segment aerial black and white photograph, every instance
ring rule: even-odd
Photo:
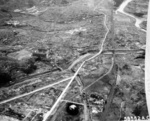
[[[150,121],[148,107],[148,94],[146,93],[147,83],[145,77],[145,63],[147,43],[148,27],[148,16],[149,0],[0,0],[0,121]],[[146,61],[150,62],[150,59]]]

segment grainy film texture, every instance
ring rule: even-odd
[[[149,93],[145,93],[149,90],[148,84],[149,78],[148,66],[150,61],[148,54],[149,48],[147,41],[149,40],[148,34],[150,27],[147,21],[149,0],[0,0],[0,121],[136,121],[140,120],[149,121],[148,106]]]

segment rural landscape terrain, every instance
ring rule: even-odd
[[[63,0],[0,0],[0,121],[123,121],[127,118],[136,120],[148,118],[148,112],[145,91],[145,57],[147,21],[148,4],[149,0]]]

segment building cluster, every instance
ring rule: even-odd
[[[89,109],[90,110],[92,111],[89,111],[93,114],[95,114],[103,112],[105,103],[106,103],[106,99],[104,98],[105,97],[100,94],[96,93],[93,93],[87,96],[84,95],[84,99],[85,97],[87,101],[87,105]]]

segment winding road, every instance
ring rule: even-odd
[[[119,12],[133,18],[136,20],[135,25],[135,26],[141,30],[141,31],[146,32],[146,30],[142,29],[140,26],[140,25],[143,21],[145,19],[138,18],[133,15],[130,14],[124,11],[125,7],[133,0],[125,0],[116,11],[116,14],[118,14],[118,12]]]
[[[98,56],[102,53],[104,47],[104,43],[109,32],[109,28],[108,28],[106,23],[107,19],[107,16],[103,13],[105,17],[104,18],[104,24],[107,31],[105,35],[101,45],[100,48],[99,52],[90,58],[81,63],[80,67],[79,67],[72,78],[63,91],[59,97],[50,110],[50,111],[47,112],[44,116],[44,117],[43,121],[47,121],[48,118],[52,113],[58,105],[62,98],[63,98],[69,87],[74,80],[78,74],[80,70],[86,62],[87,62],[93,59]]]
[[[48,118],[52,113],[58,105],[60,101],[63,97],[67,91],[69,87],[73,81],[76,77],[80,70],[86,62],[87,62],[93,59],[101,54],[103,50],[104,44],[105,41],[108,34],[109,30],[106,24],[107,16],[104,14],[105,15],[104,24],[107,30],[107,31],[103,40],[102,44],[101,44],[99,52],[90,58],[85,60],[86,61],[83,61],[78,69],[75,73],[74,75],[66,87],[62,93],[53,106],[50,110],[51,111],[48,111],[44,116],[44,120],[42,121],[47,121]],[[139,24],[137,24],[139,20],[135,17],[131,15],[124,12],[124,9],[128,3],[132,1],[133,0],[126,0],[117,11],[119,11],[126,15],[127,15],[136,19],[136,21],[135,26],[138,27],[139,27]],[[140,28],[142,31],[146,32],[146,31]]]
[[[67,91],[69,87],[73,81],[76,77],[80,70],[86,62],[90,61],[91,60],[100,55],[103,51],[104,43],[109,32],[109,29],[106,24],[107,18],[107,16],[103,13],[105,17],[104,22],[105,27],[107,31],[101,45],[99,49],[99,52],[93,56],[89,58],[82,62],[80,66],[77,71],[76,71],[74,75],[64,90],[53,106],[50,110],[51,111],[48,111],[44,116],[44,120],[42,121],[47,121],[48,118],[52,113],[58,105],[60,101],[63,97]],[[139,28],[139,24],[136,23],[139,23],[139,19],[138,19],[135,17],[129,14],[124,12],[124,9],[128,3],[132,1],[133,0],[127,0],[123,3],[122,4],[116,12],[118,12],[118,11],[122,13],[131,17],[135,18],[136,20],[135,26]],[[70,68],[72,68],[75,64],[76,63],[80,61],[76,61]],[[146,32],[146,31],[140,28],[142,31]],[[84,57],[90,56],[88,55]],[[83,58],[85,57],[81,58],[81,61]]]
[[[0,103],[1,104],[3,104],[17,99],[23,97],[37,92],[48,88],[66,81],[70,80],[69,83],[68,83],[63,91],[56,101],[52,107],[44,116],[44,117],[43,121],[47,121],[48,118],[53,112],[59,104],[62,99],[68,90],[70,86],[77,76],[79,72],[85,63],[95,58],[101,54],[105,53],[104,52],[104,44],[107,36],[109,32],[109,28],[107,26],[107,22],[106,24],[107,19],[107,15],[103,13],[104,17],[104,25],[107,31],[105,34],[104,38],[103,39],[102,43],[99,48],[99,52],[92,56],[92,57],[90,57],[91,55],[89,54],[86,55],[81,57],[80,59],[76,61],[71,65],[69,69],[70,69],[77,63],[81,61],[79,60],[86,59],[82,62],[81,64],[75,73],[72,77],[69,77],[60,81],[43,87],[35,90],[28,93],[23,94],[7,100],[5,100],[1,102]],[[147,31],[142,29],[141,29],[139,25],[141,22],[141,20],[140,20],[134,16],[129,14],[125,12],[124,13],[124,9],[128,4],[128,3],[132,1],[133,0],[126,0],[126,1],[122,3],[120,7],[117,9],[116,14],[119,12],[131,17],[135,19],[136,21],[135,26],[141,30],[145,32]],[[87,59],[84,58],[89,57],[88,59]],[[109,74],[109,71],[110,71],[112,67],[110,69],[108,72]]]

